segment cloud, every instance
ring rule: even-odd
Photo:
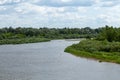
[[[106,24],[115,26],[119,26],[120,18],[120,7],[119,2],[120,0],[21,0],[17,1],[13,0],[8,1],[8,0],[5,1],[7,2],[1,2],[0,5],[0,26],[29,26],[44,27],[42,26],[51,27],[61,27],[59,26],[66,27],[80,27],[80,26],[84,27],[88,26],[95,27],[97,26],[98,27],[106,25]]]
[[[106,7],[110,7],[118,5],[120,5],[120,0],[95,0],[95,5],[97,6]]]
[[[6,10],[6,7],[4,6],[0,6],[0,11],[2,11]]]
[[[41,6],[48,6],[55,7],[59,7],[72,6],[91,6],[95,3],[94,2],[93,0],[83,0],[85,1],[81,0],[42,0],[40,1],[36,2],[38,3],[34,3]]]
[[[22,0],[0,0],[0,5],[11,5],[16,4],[24,1]]]
[[[71,2],[73,0],[60,0],[63,2]]]
[[[120,4],[118,1],[105,1],[107,2],[103,2],[102,5],[104,7],[110,7],[115,6]]]
[[[21,3],[26,2],[39,5],[40,6],[45,6],[58,7],[71,6],[90,6],[94,4],[94,1],[92,0],[83,0],[85,1],[81,0],[0,0],[0,5],[11,5]]]

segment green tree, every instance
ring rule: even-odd
[[[104,29],[103,27],[103,29],[97,38],[99,40],[109,40],[107,41],[111,42],[116,40],[117,32],[116,31],[112,26],[110,27],[106,25]]]

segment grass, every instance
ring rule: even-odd
[[[99,60],[100,62],[103,61],[108,62],[119,63],[120,65],[120,42],[111,42],[103,41],[89,40],[85,40],[81,41],[81,42],[77,44],[73,44],[73,45],[66,48],[65,51],[66,52],[68,52],[74,55],[82,57],[91,58]]]
[[[43,42],[50,41],[50,40],[45,38],[41,38],[31,37],[32,38],[28,38],[14,39],[6,39],[0,40],[0,45],[7,44],[17,44],[30,43]]]

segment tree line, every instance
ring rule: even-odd
[[[25,28],[21,27],[14,28],[12,27],[4,27],[6,28],[1,28],[0,31],[0,40],[7,39],[16,39],[30,37],[38,37],[52,39],[61,39],[66,38],[64,39],[75,38],[83,38],[88,37],[88,38],[96,36],[96,34],[97,34],[102,30],[100,29],[91,29],[90,27],[80,28],[45,28],[47,27],[39,28],[30,28],[32,27],[27,28],[23,27]]]
[[[114,42],[120,42],[120,28],[115,28],[112,26],[107,26],[107,25],[104,27],[100,29],[102,29],[100,33],[99,34],[96,39],[99,40],[106,40],[110,42],[116,41]]]
[[[55,39],[63,39],[78,38],[86,38],[90,39],[91,38],[96,38],[98,40],[106,40],[110,42],[115,41],[119,41],[120,43],[120,28],[115,28],[112,26],[107,26],[107,25],[104,27],[93,29],[89,27],[81,28],[49,28],[45,27],[41,28],[34,28],[30,27],[28,28],[22,27],[12,28],[14,27],[9,27],[1,28],[0,31],[0,40],[9,39],[19,39],[24,38],[35,37],[40,38]]]

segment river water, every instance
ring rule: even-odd
[[[0,48],[0,80],[120,80],[120,65],[112,63],[104,63],[106,62],[99,63],[98,61],[77,57],[68,53],[65,53],[64,50],[66,47],[74,43],[78,43],[80,41],[68,40],[53,40],[49,42],[35,43],[28,44],[12,45],[1,45]]]

